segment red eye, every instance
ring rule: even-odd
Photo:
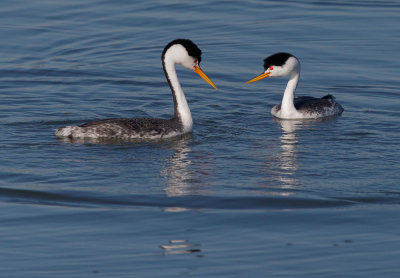
[[[196,65],[198,62],[198,60],[196,58],[194,62]]]
[[[268,69],[273,70],[273,67],[272,66]]]

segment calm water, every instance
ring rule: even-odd
[[[0,209],[0,271],[4,277],[397,277],[400,273],[400,183],[400,80],[398,70],[400,66],[400,1],[394,1],[200,1],[72,1],[3,1],[0,10]],[[162,142],[92,144],[64,142],[53,137],[55,128],[101,118],[146,116],[168,118],[172,113],[172,98],[163,74],[160,58],[164,45],[176,38],[191,38],[203,51],[202,68],[218,87],[217,92],[196,75],[183,69],[177,70],[194,117],[194,132],[190,135]],[[247,86],[243,83],[261,73],[264,57],[279,51],[291,52],[301,59],[302,71],[297,93],[318,96],[332,93],[346,110],[341,117],[319,121],[278,121],[269,114],[272,105],[280,102],[286,79],[264,80]]]

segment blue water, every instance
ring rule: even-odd
[[[400,100],[400,55],[400,1],[97,1],[23,1],[2,1],[0,9],[0,272],[2,277],[398,277],[400,273]],[[195,74],[179,67],[178,74],[195,120],[193,133],[181,138],[159,142],[93,144],[85,142],[72,143],[56,139],[53,132],[59,126],[81,124],[89,120],[113,117],[170,117],[173,112],[172,98],[162,70],[160,57],[164,46],[175,38],[190,38],[203,50],[202,68],[218,87],[216,91]],[[279,121],[269,114],[271,107],[280,102],[287,79],[266,79],[247,86],[244,82],[263,72],[263,58],[280,51],[291,52],[301,60],[302,71],[297,94],[319,96],[332,93],[346,110],[341,117],[316,121]]]

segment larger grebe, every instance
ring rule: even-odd
[[[329,116],[340,115],[344,110],[340,104],[336,102],[334,97],[329,94],[321,98],[317,98],[309,96],[305,96],[294,98],[295,91],[297,86],[300,74],[300,62],[294,55],[287,53],[277,53],[268,57],[264,61],[264,73],[245,83],[251,83],[267,77],[278,77],[289,76],[289,80],[286,88],[284,92],[281,104],[275,105],[271,110],[271,114],[282,119],[311,119]]]
[[[170,119],[144,118],[122,118],[97,120],[89,122],[79,126],[68,126],[57,129],[55,135],[59,137],[77,138],[81,139],[85,138],[98,139],[117,139],[121,140],[140,139],[156,139],[167,138],[191,132],[193,124],[191,113],[183,91],[181,87],[176,73],[175,64],[179,64],[186,68],[195,72],[207,82],[216,89],[218,89],[199,67],[201,59],[201,51],[192,41],[185,39],[177,39],[166,45],[162,54],[162,63],[165,75],[172,92],[174,104],[174,116]]]

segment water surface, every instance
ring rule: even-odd
[[[400,1],[254,1],[238,2],[214,1],[186,2],[178,1],[112,2],[95,0],[59,2],[40,0],[36,1],[5,1],[0,9],[0,34],[2,38],[0,62],[0,234],[0,272],[9,277],[398,277],[400,270],[399,202],[400,109],[399,96],[399,25]],[[196,75],[178,67],[178,74],[195,120],[193,134],[160,142],[108,142],[104,143],[70,142],[56,139],[53,132],[57,127],[84,123],[89,120],[113,117],[170,117],[173,112],[172,98],[162,70],[160,56],[165,45],[175,38],[190,38],[203,50],[202,68],[218,87],[217,92]],[[274,119],[269,112],[272,106],[280,102],[287,79],[270,79],[247,85],[243,83],[261,73],[264,58],[278,51],[291,52],[301,60],[302,71],[297,94],[319,96],[332,93],[345,109],[342,116],[323,120],[285,121]]]

